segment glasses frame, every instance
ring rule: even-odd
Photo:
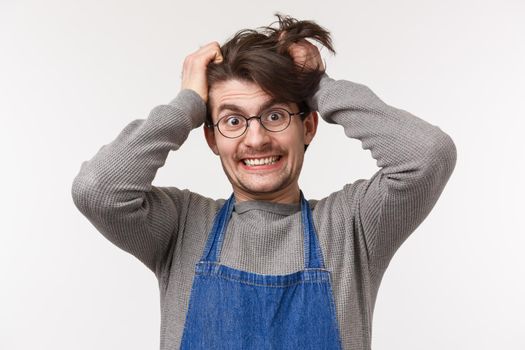
[[[287,129],[291,123],[292,116],[297,115],[302,116],[308,113],[308,111],[301,111],[293,113],[284,108],[280,107],[272,107],[274,108],[269,108],[263,111],[257,116],[251,116],[247,117],[241,114],[229,114],[222,117],[214,124],[207,121],[207,127],[212,128],[217,127],[217,129],[221,135],[227,138],[233,139],[238,138],[244,135],[248,129],[250,124],[250,120],[254,119],[258,120],[260,125],[268,132],[281,132]],[[271,130],[267,128],[261,120],[262,116],[266,113],[273,110],[281,110],[286,112],[289,116],[288,124],[282,129],[277,131]],[[233,116],[232,115],[244,118],[246,120],[246,124],[244,130],[240,135],[232,137],[233,136],[228,136],[223,133],[218,126],[222,119]]]

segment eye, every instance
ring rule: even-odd
[[[223,117],[220,121],[220,125],[224,127],[231,128],[235,128],[243,125],[243,119],[241,116],[233,115],[229,115],[231,116],[227,116]]]
[[[280,110],[270,110],[266,115],[265,119],[269,122],[274,122],[272,123],[279,122],[280,122],[286,119],[285,114],[285,112]]]
[[[240,120],[239,118],[235,116],[231,116],[226,119],[226,122],[228,125],[235,126],[240,124]]]

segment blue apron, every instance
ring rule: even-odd
[[[234,205],[234,195],[230,197],[217,214],[206,244],[201,261],[196,264],[195,273],[180,349],[342,349],[330,280],[330,272],[324,268],[322,254],[313,223],[310,207],[301,191],[301,209],[304,243],[305,269],[288,275],[266,275],[237,270],[219,263],[221,247]]]

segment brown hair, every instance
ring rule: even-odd
[[[309,112],[306,102],[315,92],[324,71],[320,69],[308,69],[295,63],[288,50],[293,43],[303,39],[312,39],[318,42],[335,54],[329,32],[314,22],[305,20],[301,21],[291,17],[275,13],[278,19],[269,26],[261,27],[257,30],[245,29],[238,31],[234,36],[221,46],[221,52],[224,60],[220,63],[210,63],[207,68],[208,89],[218,82],[234,79],[256,83],[267,93],[280,102],[286,102],[297,103],[302,111]],[[208,122],[211,122],[211,106],[208,100]],[[280,38],[281,33],[285,34]],[[276,28],[272,26],[278,24]]]

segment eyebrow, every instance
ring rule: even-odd
[[[218,108],[217,115],[220,115],[221,112],[225,110],[230,110],[235,112],[239,112],[243,114],[246,114],[244,110],[239,106],[234,104],[226,103],[225,104],[221,104]],[[258,114],[270,107],[277,104],[286,104],[285,102],[279,101],[275,98],[271,98],[259,107]]]

